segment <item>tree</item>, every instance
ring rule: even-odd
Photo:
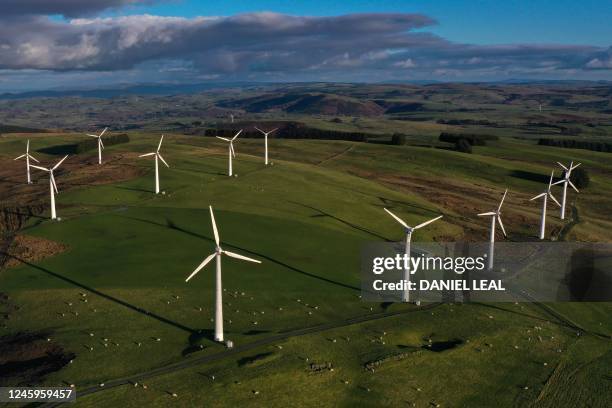
[[[469,142],[469,141],[463,138],[456,141],[455,146],[455,150],[459,152],[466,153],[472,153],[472,146]]]
[[[580,167],[572,171],[570,178],[574,185],[579,189],[583,189],[589,186],[590,178],[587,171],[584,168]]]

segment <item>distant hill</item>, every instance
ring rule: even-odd
[[[326,93],[290,93],[279,96],[275,94],[222,102],[218,105],[228,108],[238,108],[243,109],[248,112],[258,113],[268,111],[284,111],[290,113],[330,115],[349,116],[375,116],[382,115],[386,109],[371,101],[358,99],[346,96]]]
[[[52,90],[34,91],[18,93],[6,93],[0,94],[0,100],[22,99],[33,98],[43,98],[47,97],[51,98],[72,96],[92,98],[112,98],[120,96],[133,95],[166,95],[193,94],[216,88],[246,87],[254,84],[250,83],[237,82],[235,83],[209,83],[187,84],[143,84],[121,87],[73,90]]]
[[[0,134],[5,133],[45,133],[50,131],[43,129],[31,128],[19,126],[8,125],[2,124],[0,122]]]

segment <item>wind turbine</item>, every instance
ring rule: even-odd
[[[30,146],[29,140],[27,140],[26,151],[26,153],[19,156],[14,159],[15,160],[22,159],[20,158],[24,158],[26,159],[27,179],[27,184],[31,184],[30,166],[30,159],[34,160],[35,162],[39,163],[39,161],[31,155],[29,153],[29,144]]]
[[[503,223],[501,219],[501,208],[507,193],[508,189],[506,189],[500,202],[499,205],[495,211],[483,213],[478,214],[478,216],[491,216],[490,244],[489,246],[488,267],[489,270],[493,268],[494,250],[496,223],[498,221],[505,238],[507,235]]]
[[[569,164],[569,168],[558,162],[556,163],[564,169],[564,176],[562,180],[553,183],[552,185],[563,184],[563,189],[561,205],[561,212],[560,217],[563,221],[565,218],[565,209],[566,203],[567,189],[568,183],[578,194],[579,192],[575,185],[571,182],[570,177],[573,170],[581,165],[581,162],[574,166],[573,161]]]
[[[216,136],[218,138],[225,141],[229,142],[229,167],[228,174],[230,177],[233,175],[232,162],[232,157],[235,157],[235,151],[233,145],[233,141],[241,134],[242,130],[242,128],[233,138],[229,139],[224,137]]]
[[[159,185],[159,172],[158,159],[162,161],[163,162],[165,166],[169,168],[169,166],[163,158],[159,152],[162,144],[164,135],[162,135],[159,142],[157,149],[155,152],[148,153],[140,155],[139,157],[143,157],[155,155],[155,194],[159,194],[160,190]]]
[[[547,209],[547,200],[549,196],[558,206],[562,206],[552,194],[551,190],[553,177],[554,173],[554,169],[551,174],[547,188],[544,192],[530,199],[531,201],[539,198],[543,197],[543,203],[541,219],[540,228],[540,233],[539,237],[541,240],[544,239],[545,235],[546,213]]]
[[[411,244],[411,236],[414,231],[423,227],[443,217],[442,215],[422,223],[414,227],[409,226],[406,222],[394,214],[390,211],[384,207],[384,210],[396,220],[400,224],[405,228],[406,235],[405,242],[405,254],[409,262],[411,254],[410,250]],[[407,287],[410,281],[410,272],[407,268],[404,271],[404,279],[406,282],[406,288],[402,294],[402,302],[409,302],[409,291]]]
[[[104,135],[108,128],[104,128],[104,129],[99,135],[87,134],[87,136],[93,137],[98,139],[98,164],[101,165],[102,163],[102,149],[104,149],[104,146],[101,138]]]
[[[54,176],[54,172],[62,163],[68,156],[67,154],[64,158],[59,161],[56,165],[49,169],[41,166],[31,165],[31,167],[45,171],[49,173],[50,201],[51,199],[51,219],[57,219],[56,213],[55,202],[55,194],[59,193],[55,180]]]
[[[216,224],[212,207],[209,206],[210,213],[215,242],[215,252],[210,255],[186,278],[186,283],[190,280],[214,258],[216,258],[216,272],[215,295],[215,333],[214,335],[215,341],[223,342],[224,338],[223,333],[223,321],[222,298],[221,260],[221,256],[224,254],[230,257],[256,263],[261,263],[261,261],[244,256],[239,254],[224,250],[220,246],[220,242],[218,230]]]
[[[262,130],[256,127],[254,128],[264,135],[265,141],[265,165],[268,165],[268,135],[277,130],[279,128],[276,128],[267,132],[265,132]]]

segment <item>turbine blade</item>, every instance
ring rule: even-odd
[[[223,253],[229,256],[234,258],[243,260],[256,263],[261,263],[261,261],[244,256],[239,254],[224,250]]]
[[[269,134],[276,131],[277,129],[278,131],[278,128],[274,128],[274,129],[269,131],[268,134]]]
[[[139,157],[143,157],[155,155],[157,153],[153,152],[150,152],[152,153],[148,153],[140,155],[139,156]]]
[[[405,221],[404,221],[400,218],[387,209],[385,208],[383,209],[390,215],[399,223],[406,228],[410,228],[406,223]]]
[[[162,154],[157,153],[157,155],[162,162],[166,165],[166,167],[170,168],[170,167],[167,163],[163,158],[161,155]]]
[[[506,189],[501,200],[497,210],[499,212],[502,206],[507,194],[508,190],[509,189]]]
[[[561,184],[565,182],[565,179],[561,179],[563,180],[560,180],[552,184],[552,185],[556,185]]]
[[[45,171],[49,172],[50,170],[46,168],[39,166],[34,165],[30,165],[30,167]]]
[[[26,155],[30,156],[28,157],[38,163],[40,163],[36,158],[29,154]]]
[[[570,168],[570,172],[571,171],[576,168],[580,166],[582,164],[580,163],[579,163],[575,165]]]
[[[551,199],[560,207],[561,207],[561,205],[558,200],[554,197],[550,191],[549,190],[548,194]]]
[[[220,241],[217,226],[215,220],[213,211],[212,206],[209,206],[210,213],[214,236],[216,245],[219,246]]]
[[[68,157],[68,155],[65,156],[65,157],[58,162],[55,166],[50,169],[53,170],[54,170],[58,168]]]
[[[100,138],[105,134],[108,129],[108,127],[106,127],[100,134],[99,136]]]
[[[202,269],[216,256],[216,253],[214,253],[205,258],[204,261],[186,278],[185,282],[187,282],[192,278]]]
[[[241,134],[243,130],[241,128],[231,140],[233,141],[234,140]]]
[[[504,236],[507,237],[507,235],[502,221],[500,216],[498,215],[497,214],[497,219],[502,230]]]
[[[160,141],[157,148],[157,152],[159,152],[160,149],[163,141],[164,136],[163,133],[160,139]]]
[[[97,139],[99,140],[99,143],[102,149],[103,149],[105,148],[101,138]]]
[[[254,128],[260,132],[265,135],[267,133],[257,127]]]
[[[554,169],[553,171],[552,169],[551,174],[549,181],[549,190],[552,185],[552,183],[554,176]]]
[[[482,213],[476,214],[479,216],[491,216],[496,215],[496,212],[485,212],[487,213]]]
[[[230,139],[218,136],[216,136],[216,138],[229,142],[230,142]]]
[[[23,154],[19,156],[14,159],[15,160],[22,159],[20,158],[26,157],[27,153],[25,154]]]
[[[578,193],[579,193],[579,191],[576,187],[572,182],[572,181],[568,179],[567,181],[572,188]]]
[[[443,217],[443,215],[441,215],[428,221],[422,223],[414,227],[414,229],[418,229],[423,227]]]
[[[233,145],[233,144],[230,140],[230,150],[233,157],[236,157],[235,151]]]
[[[51,170],[50,174],[50,178],[53,186],[56,193],[57,194],[59,193],[56,182],[54,176],[53,172]]]
[[[561,163],[559,162],[556,163],[564,169],[564,170],[568,171],[568,168]]]
[[[530,199],[530,201],[532,201],[541,197],[545,196],[548,193],[542,193]]]
[[[26,148],[26,153],[29,153],[29,150],[30,142],[28,138]]]
[[[86,135],[94,138],[98,138],[100,136],[91,134],[86,134]]]

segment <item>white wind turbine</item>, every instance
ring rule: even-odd
[[[54,176],[54,172],[62,163],[68,156],[67,154],[64,158],[59,161],[56,165],[49,169],[41,166],[31,165],[31,167],[45,171],[49,173],[50,201],[51,199],[51,219],[56,219],[55,196],[59,191],[58,191]]]
[[[256,127],[254,128],[264,135],[265,141],[265,165],[268,165],[268,135],[272,133],[278,129],[279,128],[276,128],[267,132],[264,131]]]
[[[87,136],[93,137],[98,139],[98,165],[102,164],[102,151],[104,147],[102,140],[102,136],[104,135],[108,128],[105,128],[99,135],[87,134]]]
[[[233,145],[234,140],[241,134],[242,130],[242,128],[234,137],[230,139],[223,137],[218,136],[216,137],[227,142],[229,142],[229,167],[228,174],[231,178],[232,174],[233,176],[232,158],[235,157],[235,151]]]
[[[220,242],[218,230],[216,224],[212,207],[209,206],[210,213],[216,247],[215,248],[215,252],[210,255],[186,278],[186,283],[190,280],[214,258],[216,258],[216,272],[215,295],[215,333],[214,335],[215,341],[223,342],[224,338],[223,333],[223,321],[222,298],[221,260],[221,256],[224,254],[230,257],[256,263],[260,263],[262,262],[239,254],[224,250],[220,246]]]
[[[552,185],[563,184],[563,188],[561,206],[561,210],[560,217],[563,221],[565,218],[565,212],[567,192],[567,188],[568,184],[578,193],[579,192],[575,185],[571,182],[570,177],[573,170],[581,165],[581,163],[574,165],[572,160],[568,168],[559,162],[556,163],[564,169],[564,174],[563,179],[557,182]]]
[[[544,239],[545,235],[546,213],[547,211],[547,200],[549,196],[558,206],[562,206],[552,194],[551,190],[553,177],[554,173],[554,169],[551,174],[547,188],[544,192],[530,199],[530,200],[534,200],[543,197],[542,216],[541,214],[540,232],[539,237],[541,240]]]
[[[140,155],[139,157],[143,157],[155,155],[155,194],[159,194],[160,190],[159,183],[159,170],[158,159],[162,161],[163,162],[165,166],[169,168],[169,166],[163,158],[159,152],[162,144],[164,135],[162,135],[159,142],[157,149],[155,152],[148,153]]]
[[[442,215],[422,223],[414,227],[409,226],[406,222],[394,214],[390,211],[384,207],[384,210],[396,220],[400,224],[405,228],[406,235],[405,242],[405,254],[409,262],[411,254],[411,236],[414,231],[423,227],[443,217]],[[409,293],[409,289],[404,289],[402,296],[402,302],[410,302]],[[407,285],[410,281],[410,272],[407,268],[404,271],[404,279]]]
[[[489,212],[483,213],[478,214],[478,216],[491,216],[491,220],[490,241],[488,259],[488,268],[489,270],[493,268],[494,250],[496,223],[499,222],[503,235],[507,236],[503,223],[501,219],[501,208],[507,193],[508,189],[506,189],[496,211]]]
[[[32,184],[31,180],[30,167],[31,167],[30,163],[30,159],[34,160],[35,162],[39,163],[39,161],[31,155],[29,153],[29,147],[30,143],[28,139],[27,142],[26,149],[26,153],[19,156],[14,159],[15,160],[22,159],[20,158],[24,158],[26,159],[27,179],[27,184]]]

